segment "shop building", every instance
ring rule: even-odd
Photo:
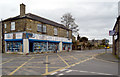
[[[117,20],[113,29],[114,32],[113,37],[113,47],[112,45],[113,49],[113,54],[120,58],[120,15],[117,19]]]
[[[57,48],[59,52],[60,51],[72,50],[72,30],[71,30],[67,28],[63,25],[47,19],[30,13],[25,14],[25,6],[24,4],[20,4],[20,15],[19,15],[15,17],[9,18],[5,20],[2,21],[3,33],[4,35],[3,40],[4,38],[3,45],[3,51],[6,52],[15,52],[22,53],[39,52],[46,52],[55,51]]]

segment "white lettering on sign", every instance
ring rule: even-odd
[[[72,42],[72,39],[65,38],[61,37],[51,36],[46,35],[34,34],[36,36],[29,39],[33,39],[44,40],[57,41],[68,42]]]
[[[13,34],[5,34],[5,39],[13,39]]]
[[[22,39],[22,33],[16,33],[16,39]]]

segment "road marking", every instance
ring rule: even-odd
[[[73,56],[69,56],[76,60],[79,60]]]
[[[60,59],[68,66],[70,66],[62,57],[57,54]]]
[[[20,66],[12,72],[8,75],[12,75],[21,68],[27,63],[35,57],[33,57],[31,58]]]
[[[56,72],[52,73],[49,75],[54,75],[58,73]]]
[[[1,65],[2,65],[9,62],[13,60],[14,59],[11,59],[7,61],[0,64]]]
[[[47,65],[48,59],[48,54],[46,57],[46,73],[48,73],[48,63]]]
[[[73,71],[86,73],[98,74],[101,75],[113,75],[111,74],[103,73],[95,72],[85,71],[73,70],[71,71]]]
[[[56,70],[46,73],[42,74],[43,75],[48,75],[54,72],[56,72],[64,69],[69,68],[72,66],[78,64],[76,63],[71,65],[70,65]],[[93,59],[93,57],[91,58],[89,58],[79,62],[77,63],[82,63],[89,60]]]
[[[67,73],[72,72],[72,70],[68,70],[68,71],[65,72]]]
[[[115,62],[107,61],[102,59],[94,58],[94,59],[106,62],[113,63],[117,63]]]
[[[60,75],[64,75],[62,72],[61,74],[57,74]]]
[[[61,70],[59,71],[61,72],[66,70],[68,69],[63,69]]]

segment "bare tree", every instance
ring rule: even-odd
[[[75,22],[75,18],[72,18],[74,17],[70,14],[72,13],[67,13],[65,14],[61,17],[61,21],[64,25],[65,26],[70,29],[72,30],[73,34],[78,35],[78,30],[79,32],[78,26]]]

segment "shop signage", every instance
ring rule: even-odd
[[[31,39],[46,40],[54,41],[58,41],[67,42],[72,42],[72,39],[65,38],[53,36],[43,35],[38,34],[34,34],[34,37],[30,38]]]
[[[13,34],[5,34],[5,39],[13,39]]]
[[[22,39],[22,33],[16,33],[16,39]]]
[[[113,36],[115,33],[115,31],[111,30],[109,32],[109,36]]]

